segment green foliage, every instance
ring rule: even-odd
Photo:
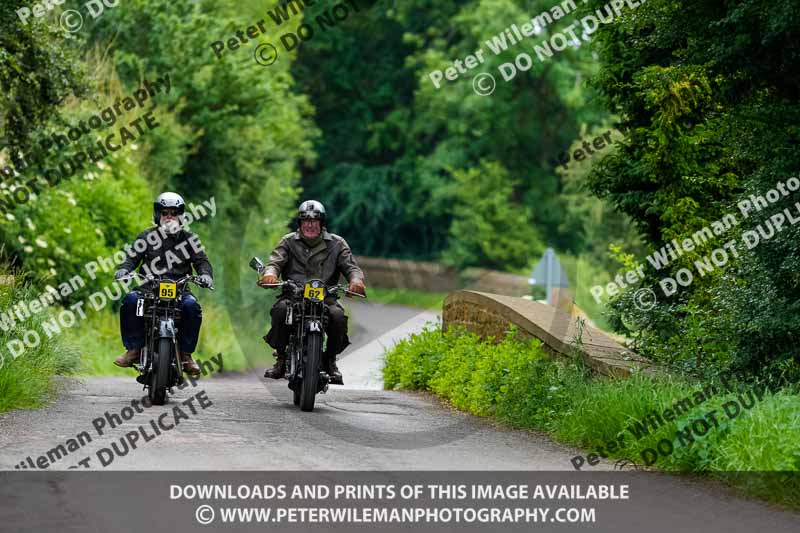
[[[65,40],[57,25],[51,25],[48,21],[33,17],[24,26],[14,12],[27,3],[16,0],[4,4],[7,15],[0,20],[0,147],[8,147],[10,157],[21,153],[28,154],[32,146],[32,138],[39,127],[51,120],[61,104],[73,94],[79,96],[87,93],[83,70],[78,58],[78,43],[73,39]]]
[[[498,269],[512,269],[526,266],[532,258],[541,254],[545,250],[535,229],[528,224],[531,217],[529,210],[512,202],[516,184],[500,164],[485,161],[477,168],[455,173],[455,204],[453,208],[454,219],[450,228],[450,245],[443,255],[445,262],[462,269],[471,266],[482,266]]]
[[[41,282],[56,286],[79,274],[87,285],[69,297],[69,303],[81,298],[111,283],[114,269],[99,273],[93,281],[85,266],[88,262],[103,258],[113,258],[126,243],[132,243],[138,233],[147,226],[152,201],[146,182],[137,174],[135,166],[125,158],[117,158],[107,164],[101,163],[62,183],[58,187],[45,189],[28,203],[20,205],[0,219],[0,239],[25,270],[34,274]]]
[[[409,258],[437,259],[444,257],[458,265],[497,266],[511,271],[533,256],[543,241],[560,249],[580,252],[581,240],[574,227],[563,224],[568,204],[559,194],[564,184],[548,162],[574,140],[581,122],[598,122],[603,113],[579,83],[593,70],[588,47],[565,51],[544,65],[539,63],[507,84],[497,74],[497,67],[524,49],[522,45],[495,57],[483,42],[515,22],[520,23],[553,4],[547,1],[472,0],[464,3],[415,1],[398,4],[379,0],[330,31],[302,45],[293,68],[301,88],[312,97],[323,136],[318,141],[319,163],[304,172],[303,183],[307,193],[329,205],[333,227],[361,254]],[[459,190],[463,183],[457,176],[473,177],[484,174],[488,160],[510,178],[482,205],[471,205],[478,199]],[[483,46],[486,57],[485,65],[435,90],[427,73],[445,68]],[[480,72],[495,72],[499,86],[489,98],[474,94],[472,77]],[[332,2],[318,2],[304,13],[307,21]],[[481,191],[499,179],[494,171],[476,188]],[[499,225],[510,220],[517,224],[513,231],[497,231]],[[521,250],[510,234],[531,239]],[[384,238],[387,223],[392,227],[392,239]],[[503,200],[508,208],[501,211],[495,204]],[[472,235],[471,230],[479,225],[481,236]],[[551,35],[547,28],[541,38]]]
[[[57,374],[69,374],[75,371],[79,363],[78,354],[64,345],[57,337],[51,337],[43,330],[42,323],[49,318],[49,314],[35,314],[23,321],[18,321],[14,327],[8,330],[0,329],[0,346],[2,346],[0,370],[0,413],[12,409],[30,409],[42,406],[51,396],[55,389],[53,378]],[[4,312],[17,303],[35,296],[36,292],[30,284],[23,283],[24,278],[19,271],[12,285],[0,284],[0,307]],[[27,348],[15,360],[5,346],[11,341],[21,339],[28,330],[35,331],[41,342],[34,348]],[[7,276],[12,273],[4,264],[0,270],[0,275]]]
[[[663,0],[653,0],[639,7],[635,13],[597,31],[601,69],[594,83],[613,113],[620,115],[629,134],[626,143],[596,166],[590,178],[592,189],[634,220],[645,236],[649,248],[658,249],[673,238],[680,241],[727,212],[739,216],[735,203],[751,194],[761,195],[800,170],[800,153],[796,149],[800,119],[797,77],[785,74],[800,68],[797,39],[800,17],[792,0],[752,0],[723,4],[708,0],[685,5]],[[613,304],[621,331],[636,336],[640,353],[702,373],[721,363],[785,381],[800,380],[798,347],[793,339],[800,323],[798,272],[800,257],[796,244],[800,228],[791,226],[776,238],[747,253],[726,270],[700,278],[671,298],[659,298],[659,308],[646,315],[636,312],[631,298],[622,297]],[[744,226],[671,264],[668,269],[650,273],[645,285],[655,286],[658,280],[682,267],[693,269],[692,262],[798,200],[789,197],[769,209],[743,220]],[[597,0],[586,8],[593,9],[605,3]]]
[[[311,141],[317,133],[310,120],[311,109],[306,98],[293,90],[293,80],[287,71],[291,60],[283,57],[267,72],[253,62],[251,50],[241,50],[238,54],[228,53],[218,61],[209,50],[209,42],[263,17],[262,4],[255,2],[192,2],[188,0],[130,0],[124,9],[108,10],[92,28],[90,40],[103,46],[114,40],[113,62],[122,81],[130,89],[137,87],[143,78],[150,79],[169,73],[172,85],[169,95],[159,97],[160,106],[177,116],[180,127],[169,133],[180,135],[168,141],[163,136],[152,157],[175,161],[166,169],[153,166],[153,179],[177,190],[189,190],[200,199],[216,194],[222,201],[222,215],[242,221],[248,208],[264,212],[267,207],[285,205],[284,195],[293,199],[298,166],[301,161],[313,161]],[[114,39],[119,34],[138,34],[138,39]],[[163,175],[164,170],[172,171],[171,175]],[[182,154],[182,165],[176,165]]]
[[[547,431],[559,440],[585,448],[589,454],[607,448],[607,443],[621,439],[625,444],[610,455],[643,464],[642,453],[647,448],[655,449],[662,438],[673,442],[676,451],[666,457],[660,456],[654,466],[667,471],[707,472],[760,496],[800,507],[799,492],[789,495],[776,482],[777,476],[735,478],[727,476],[730,471],[790,471],[796,473],[800,468],[800,440],[798,436],[797,391],[788,389],[774,393],[767,391],[755,406],[731,420],[724,414],[723,404],[736,398],[738,394],[721,391],[693,408],[638,439],[627,429],[632,423],[654,413],[661,413],[683,398],[692,397],[708,385],[666,375],[650,376],[638,373],[627,379],[592,378],[579,366],[550,360],[542,351],[539,341],[518,341],[512,328],[499,344],[465,331],[452,330],[442,333],[440,329],[430,327],[401,341],[385,355],[384,380],[386,388],[402,388],[434,391],[456,407],[481,416],[492,416],[512,426]],[[694,441],[682,447],[676,436],[677,431],[700,418],[710,420],[707,413],[715,413],[717,423],[702,437],[695,434]],[[742,386],[741,391],[764,390],[763,383],[754,386]]]

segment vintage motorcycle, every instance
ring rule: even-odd
[[[302,411],[313,411],[316,394],[327,392],[331,377],[321,369],[323,345],[328,318],[328,312],[323,300],[329,295],[338,295],[339,291],[365,298],[365,296],[349,291],[344,285],[327,286],[320,279],[309,279],[303,284],[288,280],[269,285],[264,285],[264,288],[288,287],[290,300],[286,316],[286,324],[292,326],[292,330],[287,347],[289,388],[293,391],[293,403],[299,405]],[[259,258],[254,257],[248,265],[262,276],[266,267]]]
[[[167,398],[167,390],[184,383],[182,367],[178,356],[177,341],[178,328],[176,324],[181,318],[180,304],[188,282],[193,283],[200,287],[215,290],[199,283],[199,277],[188,275],[176,280],[163,277],[143,276],[134,272],[120,279],[125,280],[134,278],[142,280],[146,283],[137,289],[141,296],[137,301],[136,316],[145,318],[145,345],[141,352],[139,364],[134,366],[139,373],[136,380],[148,390],[149,400],[155,405],[164,405]]]

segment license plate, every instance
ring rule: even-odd
[[[159,283],[159,294],[160,298],[165,299],[176,299],[176,283]]]
[[[323,301],[325,294],[325,290],[323,287],[315,288],[310,284],[306,284],[304,292],[304,298],[309,300],[316,301]]]

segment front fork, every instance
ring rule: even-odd
[[[172,351],[174,355],[173,363],[176,370],[177,385],[181,385],[184,381],[181,361],[177,343],[177,331],[175,325],[175,321],[171,318],[164,318],[160,321],[159,328],[159,339],[164,338],[169,339],[172,346]]]

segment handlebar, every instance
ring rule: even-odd
[[[273,284],[260,284],[260,286],[266,289],[269,288],[278,288],[283,286],[288,285],[296,289],[300,289],[303,286],[292,280],[286,280]],[[362,298],[366,298],[366,296],[349,290],[343,285],[339,284],[335,285],[326,287],[327,292],[336,292],[341,290],[348,294],[354,295]]]
[[[158,277],[149,275],[147,276],[143,276],[137,272],[134,271],[118,279],[117,281],[126,281],[132,279],[139,279],[146,283],[157,281],[170,281],[176,283],[176,285],[183,285],[187,282],[191,282],[199,287],[211,290],[215,290],[213,286],[209,286],[207,287],[199,283],[199,276],[187,275],[177,280],[173,280],[168,278]]]

